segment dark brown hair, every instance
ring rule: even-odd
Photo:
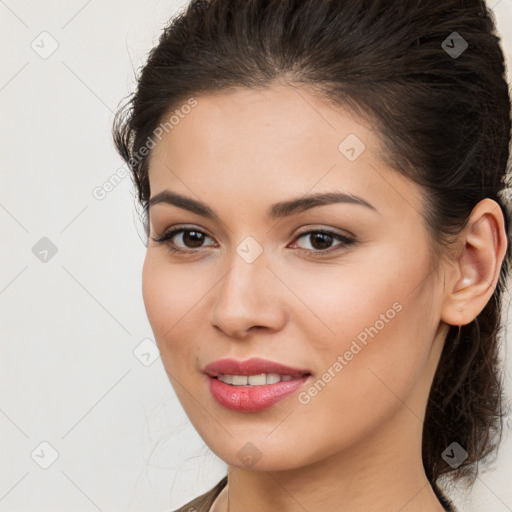
[[[441,249],[449,247],[451,237],[461,231],[475,205],[484,198],[494,199],[503,210],[508,234],[509,216],[500,192],[504,185],[510,149],[510,102],[502,55],[492,16],[483,2],[476,0],[196,0],[170,21],[139,74],[137,89],[115,116],[113,135],[118,151],[131,168],[147,230],[147,205],[150,194],[148,175],[150,152],[143,152],[171,111],[194,96],[221,91],[266,87],[277,81],[314,90],[324,100],[352,110],[373,122],[385,148],[385,158],[395,169],[423,187],[428,202],[425,221],[434,246]],[[474,321],[460,328],[451,325],[430,393],[423,430],[423,461],[427,477],[433,486],[442,474],[473,483],[478,473],[478,462],[495,452],[501,440],[503,425],[503,391],[499,360],[500,309],[511,252],[509,247],[493,297]],[[446,463],[441,454],[454,440],[466,450],[468,457],[456,469]],[[457,37],[459,47],[467,43],[467,47],[459,56],[449,52]]]

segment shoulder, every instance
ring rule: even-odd
[[[211,489],[205,493],[197,497],[191,501],[187,503],[178,509],[174,511],[167,511],[170,512],[209,512],[210,509],[214,501],[218,495],[227,484],[227,476],[225,476]]]

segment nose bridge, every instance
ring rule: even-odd
[[[212,323],[231,336],[242,336],[252,327],[267,327],[271,329],[278,329],[280,324],[284,319],[284,312],[280,309],[276,285],[272,282],[275,278],[272,273],[267,267],[268,261],[261,245],[250,237],[246,237],[233,251],[228,263],[229,270],[216,288],[216,298],[212,313]]]

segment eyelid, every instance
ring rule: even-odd
[[[294,246],[299,239],[315,233],[320,233],[331,237],[338,241],[339,243],[333,247],[323,250],[314,250],[299,248],[309,254],[318,255],[325,255],[333,253],[343,248],[356,243],[356,237],[352,235],[347,235],[329,228],[318,228],[313,227],[300,232],[295,235],[293,242]]]
[[[203,228],[199,228],[195,226],[185,225],[174,225],[169,228],[164,230],[162,234],[157,236],[149,236],[153,241],[157,243],[165,243],[178,234],[183,232],[192,231],[197,232],[203,235],[208,238],[213,239]],[[188,250],[194,250],[193,248]]]
[[[355,240],[356,236],[352,233],[346,230],[342,231],[335,228],[328,227],[322,226],[315,226],[311,227],[307,227],[302,231],[297,232],[294,236],[294,239],[307,234],[320,232],[339,236],[348,240]]]

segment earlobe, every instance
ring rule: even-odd
[[[451,325],[465,325],[473,321],[483,309],[493,294],[499,278],[501,268],[507,247],[507,237],[503,214],[499,205],[493,200],[486,198],[478,203],[473,210],[466,226],[459,236],[461,248],[456,260],[451,262],[450,278],[447,283],[442,311],[442,320]]]

